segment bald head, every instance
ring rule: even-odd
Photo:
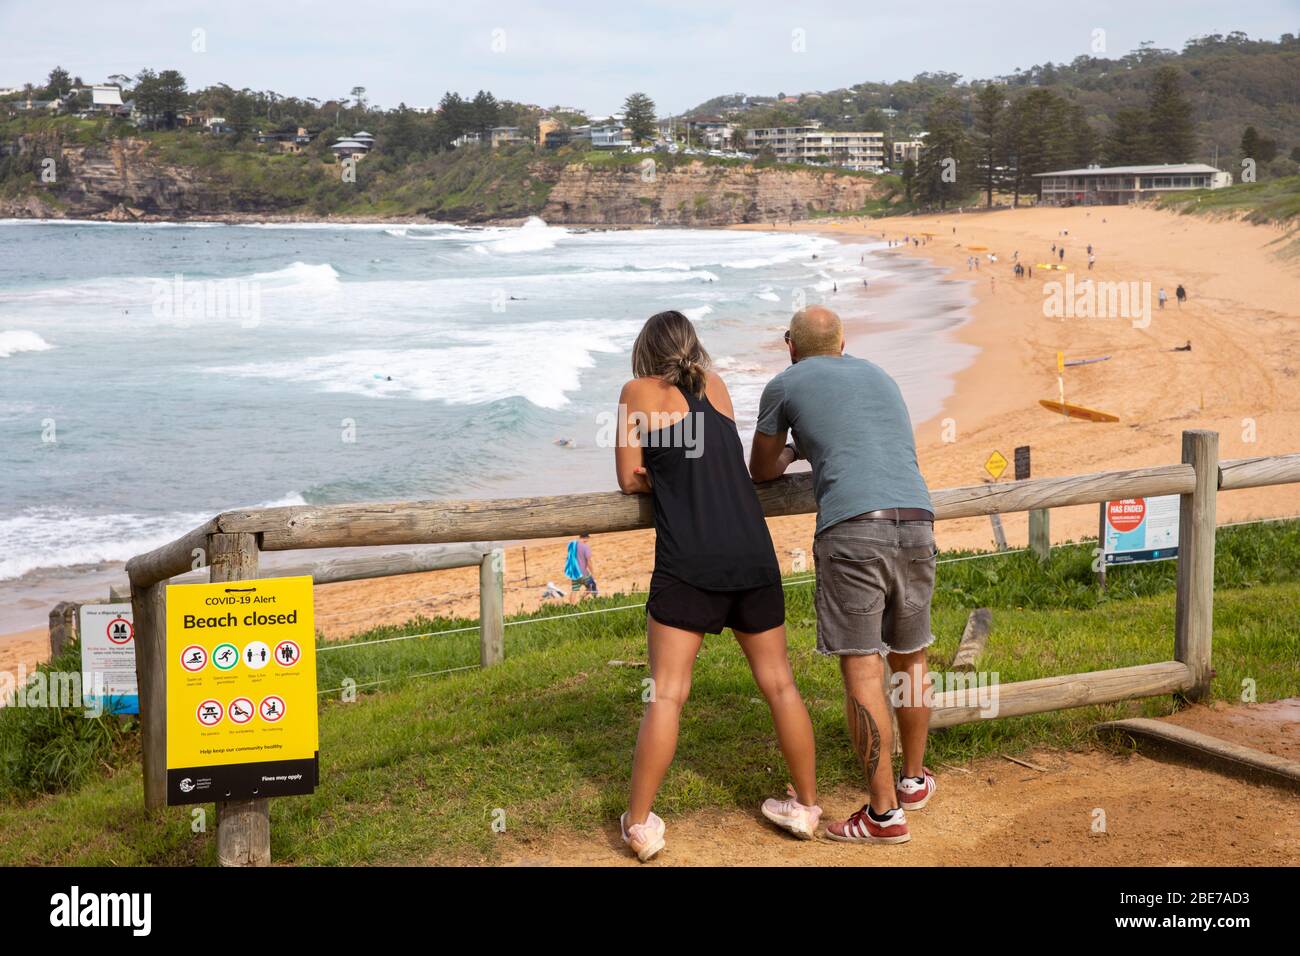
[[[843,347],[843,327],[840,319],[835,312],[823,306],[812,306],[794,313],[789,330],[790,342],[800,358],[826,354],[839,355]]]

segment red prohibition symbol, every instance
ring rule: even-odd
[[[251,700],[245,697],[238,697],[230,702],[228,714],[232,722],[240,725],[248,723],[254,715],[254,706]]]
[[[270,695],[262,699],[259,708],[259,712],[263,720],[272,723],[280,721],[285,714],[285,704],[282,698],[276,695]]]

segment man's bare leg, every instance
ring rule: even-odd
[[[929,728],[930,708],[927,704],[929,693],[930,679],[927,667],[926,651],[923,649],[909,654],[893,653],[888,655],[889,666],[895,675],[905,674],[905,678],[895,677],[901,682],[902,706],[895,707],[903,756],[901,774],[908,777],[919,777],[923,774],[924,760]]]
[[[867,781],[870,805],[877,814],[883,813],[898,806],[893,776],[891,755],[893,746],[891,718],[883,682],[884,662],[880,654],[840,655],[840,665],[846,693],[846,713],[851,740]]]

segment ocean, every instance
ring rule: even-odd
[[[101,597],[128,557],[168,541],[220,510],[257,505],[567,493],[615,488],[612,454],[595,439],[629,372],[629,349],[642,322],[654,312],[676,308],[692,318],[733,395],[739,427],[748,444],[763,384],[787,362],[780,334],[798,302],[830,304],[850,323],[850,351],[880,363],[898,379],[916,424],[935,415],[973,351],[950,333],[966,317],[967,293],[930,265],[898,255],[867,236],[850,243],[819,235],[713,230],[575,230],[531,220],[521,227],[300,224],[121,223],[0,221],[0,634],[40,624],[57,600]]]

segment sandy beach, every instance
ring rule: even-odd
[[[921,469],[932,489],[973,484],[984,479],[983,463],[994,450],[1010,458],[1016,445],[1031,445],[1034,478],[1177,462],[1184,428],[1217,429],[1222,459],[1300,452],[1300,260],[1278,255],[1287,240],[1279,229],[1127,207],[1027,209],[876,220],[816,220],[782,228],[852,238],[926,237],[923,245],[891,248],[884,254],[924,258],[951,270],[949,280],[969,283],[975,305],[955,335],[980,350],[972,363],[957,375],[939,416],[914,423]],[[476,568],[323,586],[316,590],[317,628],[333,639],[423,615],[478,615]],[[1127,318],[1055,318],[1044,314],[1044,281],[1064,281],[1071,271],[1076,281],[1150,283],[1153,312],[1144,328]],[[564,541],[539,541],[507,549],[507,613],[536,608],[547,580],[562,584]],[[593,541],[597,579],[607,594],[646,587],[654,559],[652,531],[599,536]],[[1221,494],[1217,511],[1220,523],[1300,514],[1300,486],[1286,486]],[[1112,425],[1069,420],[1041,408],[1038,399],[1057,399],[1057,350],[1068,360],[1109,356],[1109,360],[1065,369],[1065,399],[1120,416]],[[0,668],[30,667],[47,654],[47,631],[38,628],[0,638]],[[773,519],[770,524],[781,564],[789,572],[795,551],[811,549],[813,515]],[[938,529],[941,548],[991,548],[994,542],[987,518],[944,522]],[[1097,534],[1096,507],[1054,510],[1051,531],[1057,543]],[[1027,531],[1025,515],[1009,515],[1003,520],[1011,547],[1023,547]],[[1038,265],[1058,261],[1051,244],[1064,245],[1066,271],[1044,271]],[[1013,254],[1036,270],[1032,279],[1013,277]],[[1180,309],[1173,299],[1179,282],[1187,288],[1188,300]],[[1154,298],[1162,286],[1170,300],[1161,311]],[[1093,245],[1096,265],[1088,271],[1086,245]],[[979,271],[967,268],[972,254],[981,258]],[[835,299],[865,293],[845,288]],[[1191,351],[1174,351],[1190,341]]]

